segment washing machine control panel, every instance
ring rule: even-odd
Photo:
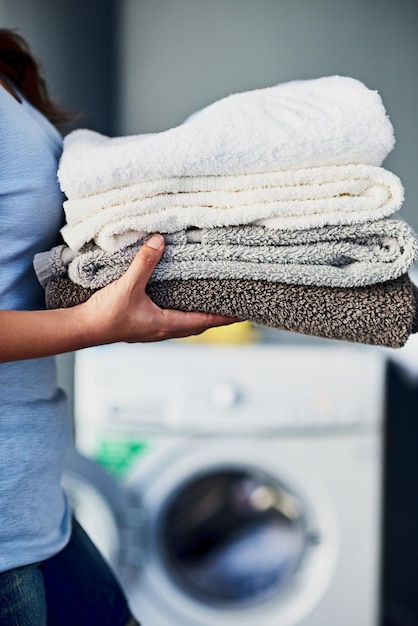
[[[380,428],[384,395],[384,359],[380,351],[357,346],[310,348],[270,345],[221,346],[190,344],[172,341],[159,344],[134,345],[120,344],[79,351],[76,358],[76,419],[80,429],[96,428],[101,424],[109,428],[142,428],[146,430],[203,433],[240,434],[259,432],[301,432],[314,429]]]

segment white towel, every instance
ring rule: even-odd
[[[88,241],[93,241],[110,253],[138,241],[145,235],[156,231],[169,233],[190,228],[211,228],[255,223],[274,228],[298,230],[327,225],[360,223],[385,217],[399,209],[403,200],[403,187],[397,176],[381,167],[359,164],[350,164],[236,176],[181,177],[140,183],[64,203],[67,223],[62,230],[63,239],[76,252]]]
[[[237,175],[314,167],[326,165],[361,164],[380,165],[394,146],[393,130],[379,95],[354,78],[339,76],[330,76],[309,80],[292,81],[272,87],[235,94],[218,101],[195,114],[187,123],[160,133],[111,138],[83,129],[75,130],[65,138],[64,149],[59,169],[59,179],[64,192],[70,200],[141,182],[186,176],[200,176]]]

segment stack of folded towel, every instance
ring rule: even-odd
[[[46,287],[47,307],[71,306],[87,299],[96,290],[121,276],[146,238],[155,231],[165,235],[166,249],[148,284],[148,293],[159,306],[221,313],[286,330],[342,340],[399,347],[418,329],[417,312],[418,291],[407,274],[418,252],[416,235],[406,222],[393,216],[403,203],[403,187],[398,177],[380,165],[394,146],[394,132],[379,95],[353,78],[335,76],[293,82],[229,96],[198,112],[180,126],[161,133],[111,138],[86,130],[77,130],[66,137],[58,174],[66,199],[64,204],[66,223],[61,232],[65,243],[35,257],[34,264],[40,282]]]

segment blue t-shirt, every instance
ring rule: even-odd
[[[62,391],[57,387],[54,357],[48,357],[0,364],[0,571],[46,559],[61,549],[69,539],[70,519],[67,502],[60,483],[66,453],[70,439],[71,425],[66,399]],[[35,253],[49,249],[56,244],[63,218],[62,205],[63,198],[57,181],[57,166],[62,147],[62,137],[48,120],[23,99],[21,104],[0,85],[0,309],[32,310],[44,308],[44,293],[34,273],[32,262]]]

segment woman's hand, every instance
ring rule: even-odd
[[[25,311],[15,310],[0,310],[0,362],[12,361],[42,357],[120,341],[129,342],[149,342],[198,334],[211,327],[229,324],[239,320],[233,318],[202,313],[192,313],[161,309],[150,300],[145,291],[147,282],[163,253],[164,241],[160,235],[154,235],[139,251],[130,267],[121,278],[96,293],[85,303],[69,308],[50,310]]]
[[[164,250],[164,238],[160,235],[153,235],[138,252],[131,265],[122,277],[94,294],[87,302],[80,306],[85,307],[92,344],[111,343],[118,341],[133,342],[150,342],[199,334],[208,328],[238,322],[235,318],[204,313],[184,312],[159,308],[148,296],[145,291],[147,283]]]

